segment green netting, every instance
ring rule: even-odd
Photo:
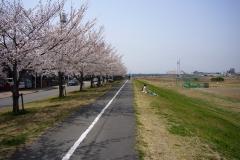
[[[208,88],[209,86],[209,84],[207,83],[202,83],[187,81],[186,80],[183,84],[183,87],[186,88]]]

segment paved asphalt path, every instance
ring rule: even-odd
[[[59,93],[58,88],[58,87],[52,87],[54,88],[40,90],[36,92],[24,95],[23,94],[24,102],[25,103],[40,100],[42,100],[51,97],[58,96]],[[5,98],[1,98],[0,101],[0,108],[3,107],[13,106],[12,105],[12,97],[9,97]],[[67,92],[76,91],[74,90],[79,90],[79,86],[67,86],[66,88]],[[90,83],[87,82],[86,81],[84,86],[86,87],[90,86]],[[19,97],[19,102],[21,106],[21,103],[20,99]]]
[[[70,158],[70,160],[133,160],[138,159],[137,154],[134,148],[135,142],[135,118],[133,108],[133,93],[131,81],[128,81],[110,105],[96,124],[78,147]],[[63,122],[48,131],[40,137],[37,141],[21,150],[19,150],[12,156],[11,160],[61,160],[73,145],[99,114],[116,93],[121,86],[115,86],[113,89],[97,100],[94,104],[82,107],[78,111],[74,113]]]

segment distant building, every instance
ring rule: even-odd
[[[202,76],[206,74],[207,73],[196,71],[194,71],[193,74],[195,75]]]
[[[197,76],[212,76],[213,77],[222,76],[223,74],[219,72],[215,72],[211,73],[205,72],[194,71],[193,74]]]
[[[227,73],[232,75],[236,74],[235,69],[236,68],[230,68],[227,72]]]
[[[174,70],[173,71],[169,71],[165,73],[171,75],[176,75],[178,73]]]

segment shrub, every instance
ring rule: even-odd
[[[212,80],[210,81],[215,82],[220,82],[224,81],[224,78],[222,77],[215,77],[210,79]]]
[[[197,81],[200,80],[196,77],[192,79],[195,81]]]

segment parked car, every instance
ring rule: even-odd
[[[96,85],[98,84],[98,78],[93,78],[93,84]]]
[[[114,81],[112,77],[108,79],[109,82],[113,82]]]
[[[19,89],[23,89],[26,88],[25,83],[23,82],[19,82]]]
[[[28,79],[26,79],[25,82],[25,88],[32,88],[32,81]]]
[[[78,85],[78,81],[76,79],[72,79],[74,80],[70,80],[68,83],[68,86],[74,86]]]
[[[5,91],[6,90],[6,86],[7,84],[5,80],[4,79],[0,79],[0,91]]]
[[[11,86],[13,85],[13,78],[6,78],[6,82]]]
[[[7,91],[11,90],[11,87],[13,84],[12,78],[7,78],[3,79],[0,79],[0,91]]]

